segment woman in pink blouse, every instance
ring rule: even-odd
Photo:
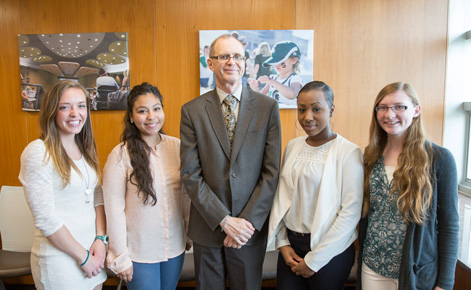
[[[179,167],[180,163],[179,151],[180,141],[176,138],[165,135],[161,132],[165,116],[163,111],[162,96],[157,88],[147,83],[133,87],[128,97],[126,114],[124,118],[125,128],[121,138],[122,142],[115,147],[110,154],[104,169],[103,182],[105,208],[109,238],[108,267],[126,282],[128,288],[132,290],[141,289],[175,289],[182,269],[185,248],[189,250],[190,244],[186,236],[186,226],[188,218],[189,200],[181,184]]]

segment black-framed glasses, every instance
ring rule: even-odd
[[[388,106],[380,105],[375,107],[375,111],[379,113],[386,113],[390,108],[393,112],[400,113],[405,112],[408,108],[408,106],[404,105],[398,105]]]
[[[245,60],[246,58],[246,57],[239,54],[236,54],[231,56],[230,54],[226,54],[224,55],[214,56],[210,56],[211,59],[215,59],[221,62],[228,62],[231,57],[234,61],[238,62],[241,62]]]

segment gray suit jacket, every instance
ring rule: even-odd
[[[280,121],[278,105],[275,100],[243,87],[232,151],[226,129],[220,101],[215,89],[187,103],[182,107],[180,135],[181,139],[181,177],[187,192],[192,202],[190,214],[189,231],[190,238],[201,245],[216,247],[222,246],[226,235],[221,230],[219,224],[226,215],[243,218],[252,223],[256,230],[254,234],[247,244],[254,244],[266,237],[267,231],[266,221],[271,207],[278,179],[281,150]]]

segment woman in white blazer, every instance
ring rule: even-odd
[[[356,229],[361,213],[363,190],[363,175],[362,156],[360,148],[331,130],[330,119],[334,114],[333,93],[328,84],[318,81],[307,83],[302,89],[297,97],[298,120],[307,135],[291,140],[285,150],[279,182],[270,217],[269,230],[269,244],[275,240],[275,246],[280,252],[277,268],[277,289],[343,289],[354,261],[355,251],[353,243],[357,236]]]

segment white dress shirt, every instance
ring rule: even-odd
[[[241,100],[242,86],[238,86],[240,87],[232,94],[237,100],[234,107],[234,113],[237,121],[238,118],[239,106]],[[227,106],[224,102],[224,100],[228,95],[232,95],[225,92],[221,89],[217,87],[216,86],[216,90],[219,97],[222,108],[223,115],[227,108]]]

